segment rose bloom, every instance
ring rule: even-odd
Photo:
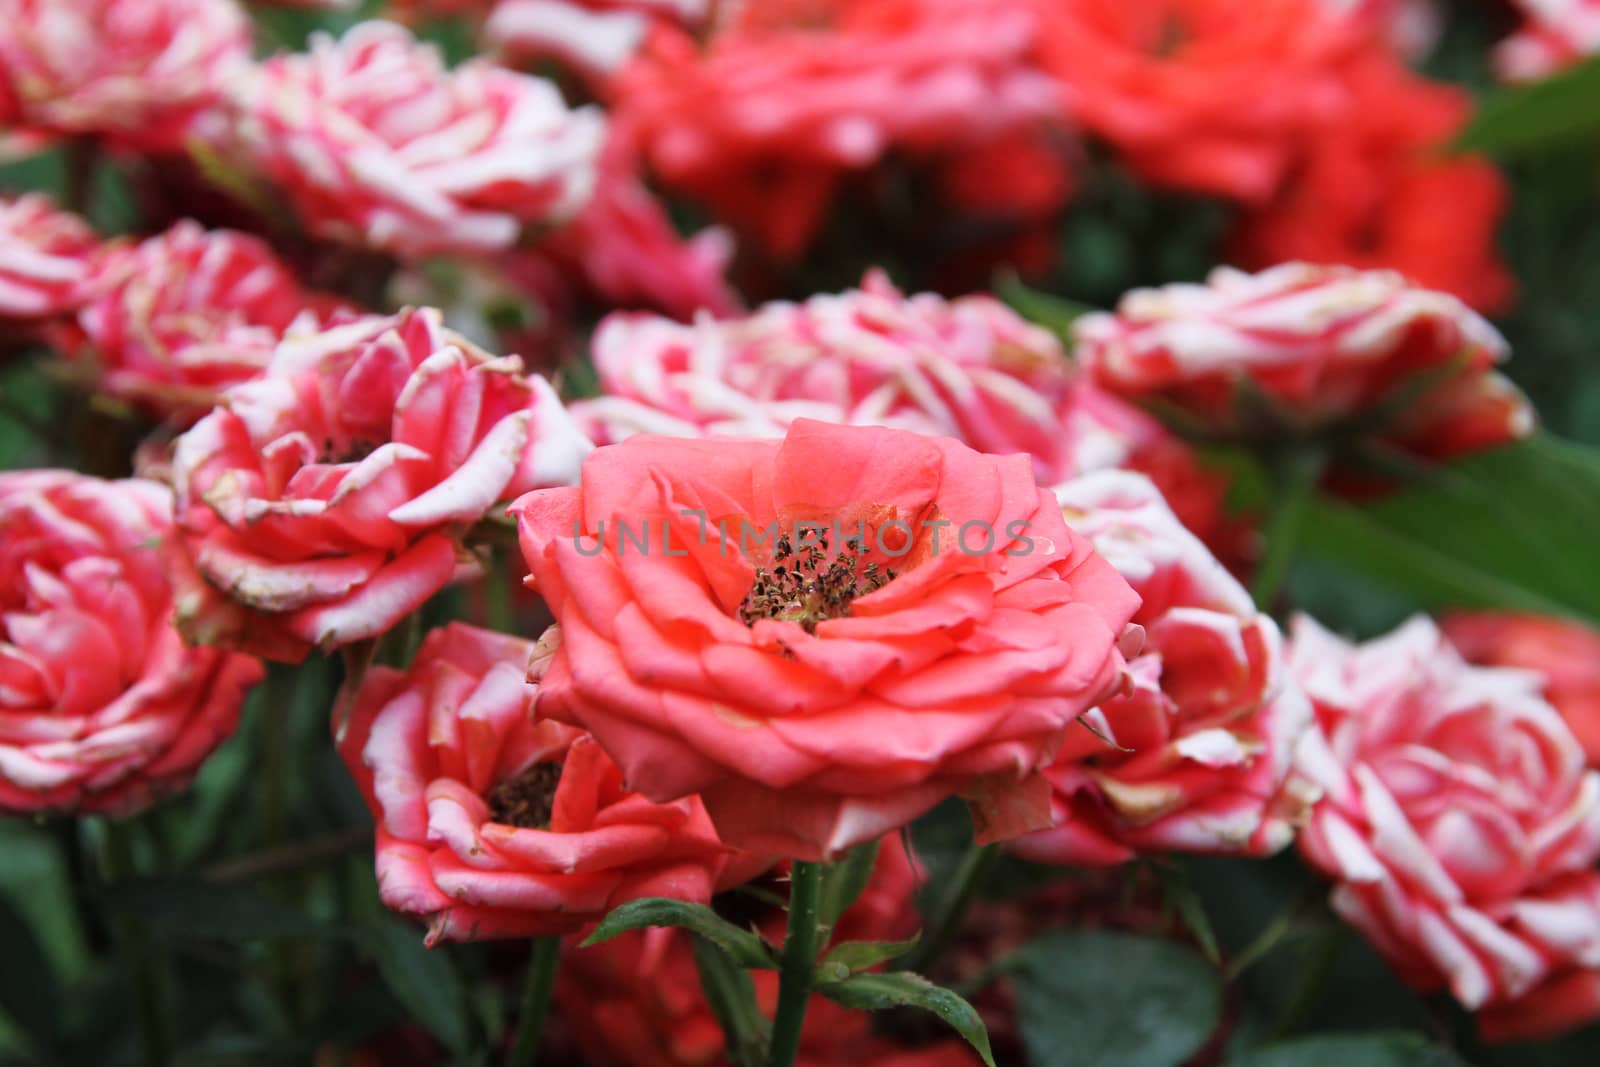
[[[880,271],[869,272],[859,290],[813,297],[802,303],[773,302],[745,317],[718,321],[704,316],[688,326],[649,315],[612,314],[601,323],[591,347],[604,396],[574,406],[575,413],[599,440],[614,441],[642,432],[683,436],[732,435],[779,436],[797,418],[893,427],[958,438],[974,448],[995,453],[1027,452],[1039,458],[1040,471],[1053,472],[1061,438],[1057,408],[1071,383],[1070,368],[1054,335],[1029,323],[991,296],[973,295],[949,301],[932,293],[903,296]]]
[[[1582,745],[1592,766],[1600,766],[1600,632],[1576,621],[1518,613],[1476,612],[1451,615],[1442,622],[1449,639],[1469,661],[1487,666],[1519,668],[1537,672],[1545,697],[1556,707]]]
[[[554,990],[559,1020],[588,1061],[623,1067],[728,1067],[723,1032],[702,992],[694,960],[691,934],[681,929],[659,928],[627,933],[598,945],[566,951]],[[979,1061],[963,1041],[949,1040],[920,1048],[900,1048],[873,1033],[869,1017],[815,995],[808,1007],[796,1064],[806,1067],[974,1067]],[[898,834],[883,838],[876,866],[860,898],[843,915],[831,942],[903,940],[916,933],[915,889],[920,877]],[[750,972],[760,1009],[770,1017],[777,999],[778,973],[770,970]],[[755,925],[770,936],[782,939],[783,914],[774,909],[758,917]]]
[[[1169,0],[1132,4],[1109,0],[1033,0],[1040,17],[1043,63],[1069,91],[1069,111],[1086,129],[1104,139],[1140,178],[1154,185],[1251,202],[1269,197],[1286,177],[1298,143],[1350,104],[1342,84],[1344,63],[1366,41],[1357,24],[1327,9],[1323,0],[1261,0],[1246,5],[1230,0]]]
[[[1281,633],[1271,618],[1257,611],[1247,591],[1178,520],[1149,479],[1128,471],[1102,471],[1072,480],[1054,490],[1067,522],[1127,579],[1143,602],[1134,619],[1148,635],[1143,653],[1128,665],[1134,687],[1090,712],[1045,773],[1054,788],[1055,828],[1016,839],[1009,847],[1028,859],[1062,865],[1105,865],[1125,862],[1139,853],[1170,851],[1267,854],[1286,846],[1304,801],[1289,778],[1296,748],[1311,719],[1310,704],[1287,674]]]
[[[514,243],[525,224],[558,221],[580,209],[590,192],[605,127],[594,109],[568,110],[554,84],[475,60],[448,71],[438,51],[393,23],[366,21],[337,40],[315,33],[308,53],[281,55],[266,61],[242,91],[247,147],[255,163],[285,190],[307,224],[319,234],[408,256],[501,249]]]
[[[692,29],[704,22],[712,0],[499,0],[485,26],[485,37],[502,51],[519,58],[557,58],[602,81],[623,67],[636,54],[653,24],[677,25]]]
[[[687,34],[663,30],[650,38],[643,52],[614,82],[617,120],[638,131],[650,169],[669,188],[697,199],[773,259],[792,259],[811,243],[840,184],[890,159],[935,174],[946,163],[1024,130],[1062,127],[1061,97],[1054,83],[1033,66],[1034,18],[1009,0],[837,0],[816,4],[751,4],[736,10],[704,48]]]
[[[503,257],[508,275],[535,295],[543,308],[557,310],[562,318],[571,318],[569,307],[584,295],[610,308],[648,308],[684,320],[703,310],[719,316],[735,314],[739,304],[725,277],[733,251],[730,235],[713,226],[688,239],[680,238],[662,202],[646,187],[639,173],[636,150],[620,128],[613,126],[600,159],[598,180],[593,194],[579,214],[530,249],[517,249]]]
[[[1363,25],[1377,30],[1397,54],[1409,60],[1422,60],[1435,47],[1443,31],[1443,15],[1436,0],[1320,0],[1324,7],[1344,17],[1357,20]]]
[[[1514,440],[1532,431],[1534,415],[1523,396],[1491,369],[1510,354],[1495,328],[1452,296],[1416,287],[1396,273],[1294,263],[1253,274],[1218,267],[1205,284],[1178,284],[1126,293],[1114,313],[1090,313],[1075,322],[1078,358],[1097,382],[1128,397],[1174,406],[1210,432],[1239,437],[1315,432],[1357,418],[1382,422],[1378,432],[1386,441],[1419,455],[1442,459]]]
[[[1496,48],[1494,58],[1496,71],[1504,79],[1515,81],[1537,81],[1600,51],[1600,0],[1516,0],[1525,18],[1522,28]]]
[[[95,295],[80,309],[73,327],[56,332],[58,346],[74,359],[90,364],[97,373],[98,387],[108,395],[133,403],[159,417],[189,423],[212,407],[224,389],[259,375],[280,338],[302,313],[308,316],[301,329],[312,329],[321,314],[332,313],[338,301],[302,290],[291,269],[277,259],[267,245],[256,237],[229,230],[208,231],[192,221],[185,221],[131,249],[106,258],[87,285]]]
[[[171,535],[171,498],[165,487],[144,480],[105,481],[64,471],[39,470],[0,472],[0,787],[0,811],[131,814],[186,786],[202,761],[234,730],[246,692],[264,675],[260,663],[249,656],[187,646],[171,622],[172,597],[163,566],[164,543]]]
[[[249,21],[233,0],[0,0],[0,101],[10,93],[14,121],[31,133],[46,135],[102,135],[142,151],[181,148],[195,118],[216,105],[232,80],[241,76],[250,58],[251,34]]]
[[[1292,626],[1290,667],[1314,703],[1319,727],[1302,750],[1301,767],[1323,792],[1299,841],[1306,860],[1335,881],[1332,907],[1367,936],[1406,981],[1424,992],[1446,987],[1465,1008],[1480,1013],[1479,1024],[1489,1039],[1546,1036],[1600,1015],[1600,873],[1591,869],[1600,854],[1600,775],[1585,770],[1584,752],[1555,709],[1540,697],[1535,674],[1467,665],[1430,620],[1418,617],[1387,636],[1361,645],[1348,644],[1302,616]]]
[[[538,644],[454,622],[427,635],[407,671],[378,667],[363,675],[339,749],[376,819],[376,865],[381,897],[388,907],[426,920],[428,943],[571,933],[631,899],[658,896],[706,904],[733,852],[719,841],[699,801],[691,797],[658,806],[624,787],[618,768],[590,736],[531,714],[537,682],[561,636],[553,629]]]
[[[203,580],[178,591],[178,621],[196,642],[250,649],[271,658],[297,662],[314,645],[327,649],[378,636],[477,561],[462,546],[463,535],[497,505],[533,488],[572,483],[590,442],[576,429],[546,380],[525,375],[518,356],[495,357],[443,327],[436,309],[407,310],[392,316],[368,316],[284,338],[263,376],[224,392],[219,405],[177,440],[172,463],[180,530]]]
[[[1501,311],[1514,295],[1514,281],[1498,254],[1497,233],[1510,199],[1505,180],[1487,158],[1446,154],[1444,148],[1471,116],[1472,97],[1458,87],[1429,82],[1411,73],[1391,57],[1373,52],[1349,74],[1348,85],[1358,105],[1310,142],[1292,178],[1274,199],[1245,213],[1231,239],[1230,260],[1244,267],[1261,268],[1298,260],[1398,271],[1424,287],[1446,291],[1485,312]]]
[[[981,455],[948,438],[798,420],[781,440],[690,440],[642,435],[596,451],[585,461],[581,487],[530,494],[514,504],[524,556],[566,637],[540,689],[540,712],[590,729],[639,791],[660,802],[700,792],[724,840],[743,848],[802,859],[826,858],[903,825],[954,793],[969,797],[986,840],[1011,835],[1044,819],[1047,798],[1036,772],[1080,714],[1125,684],[1117,643],[1138,600],[1121,578],[1063,523],[1052,496],[1038,488],[1026,457]],[[820,536],[805,523],[839,524]]]
[[[85,285],[102,248],[98,237],[86,221],[72,213],[57,210],[48,197],[35,193],[13,198],[0,198],[0,319],[36,320],[73,311],[86,297]]]

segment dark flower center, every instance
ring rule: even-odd
[[[364,459],[379,447],[379,442],[361,438],[355,438],[342,442],[329,437],[323,440],[319,458],[320,462],[331,465],[356,463]]]
[[[563,763],[558,761],[534,764],[513,777],[498,783],[486,797],[492,820],[498,823],[520,828],[547,829],[552,815],[554,799],[563,769]]]
[[[752,588],[739,606],[739,619],[749,627],[760,619],[788,620],[799,624],[809,633],[814,633],[820,621],[849,615],[852,600],[881,588],[897,576],[893,568],[880,570],[876,561],[862,562],[856,554],[844,550],[830,557],[826,532],[821,532],[814,543],[796,551],[786,534],[777,539],[771,567],[758,567]]]

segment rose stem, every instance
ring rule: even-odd
[[[1257,606],[1262,612],[1269,612],[1288,576],[1308,510],[1325,466],[1325,457],[1314,448],[1292,452],[1274,472],[1272,511],[1265,534],[1265,548],[1251,591]]]
[[[124,914],[112,920],[120,933],[119,946],[134,993],[139,1030],[146,1064],[150,1067],[159,1067],[169,1061],[173,1044],[167,1018],[167,984],[165,967],[156,943],[142,920],[131,914]],[[135,842],[137,824],[131,820],[108,820],[105,825],[106,833],[105,863],[108,901],[117,898],[117,883],[139,876]]]
[[[928,935],[902,959],[901,969],[922,972],[931,967],[959,930],[970,904],[984,884],[999,857],[999,844],[974,845],[965,852],[959,867],[950,881],[948,890],[938,902],[928,925]]]
[[[514,1042],[506,1063],[508,1067],[530,1067],[537,1062],[537,1052],[543,1031],[560,956],[561,939],[556,936],[533,938],[532,951],[524,994],[522,1009]]]
[[[777,1006],[772,1028],[768,1067],[792,1067],[799,1047],[802,1027],[810,997],[818,946],[818,909],[824,864],[796,861],[792,864],[788,922],[780,963],[780,982]]]

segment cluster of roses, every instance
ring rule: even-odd
[[[287,661],[380,638],[447,584],[481,572],[483,525],[511,503],[531,581],[558,622],[536,642],[453,623],[426,636],[409,669],[371,668],[340,710],[338,746],[374,810],[382,899],[427,921],[431,941],[574,932],[639,896],[702,902],[784,860],[820,860],[883,839],[953,794],[968,799],[980,835],[1042,862],[1093,866],[1171,850],[1266,855],[1293,841],[1338,883],[1334,904],[1421,987],[1445,984],[1499,1036],[1556,1030],[1600,1011],[1600,782],[1534,673],[1469,666],[1428,620],[1356,648],[1299,619],[1289,641],[1200,538],[1222,529],[1189,447],[1116,394],[1162,401],[1229,433],[1243,381],[1304,430],[1374,417],[1397,389],[1429,390],[1370,431],[1393,446],[1438,456],[1511,439],[1529,427],[1527,407],[1491,370],[1505,349],[1490,326],[1458,301],[1379,273],[1297,266],[1130,295],[1118,311],[1079,320],[1075,371],[1054,339],[987,297],[904,296],[875,276],[860,290],[689,326],[633,313],[608,318],[594,342],[605,395],[565,408],[545,380],[449,331],[431,308],[289,326],[258,376],[226,389],[158,467],[171,486],[30,471],[0,479],[4,621],[0,798],[10,810],[133,810],[180,783],[229,731],[262,657]],[[650,1028],[595,1027],[588,1037],[704,1047],[711,1015],[678,979],[692,961],[686,935],[657,932],[574,957],[572,1011],[642,1013]],[[814,1039],[846,1063],[872,1035],[819,1018]],[[1551,675],[1551,697],[1581,708],[1594,684]],[[1479,647],[1489,619],[1460,621],[1465,648]],[[651,1045],[626,1062],[688,1062]],[[1165,478],[1191,517],[1186,527],[1158,487]]]
[[[1468,216],[1462,197],[1500,197],[1492,172],[1420,153],[1459,121],[1460,102],[1405,72],[1377,39],[1394,6],[1309,3],[1127,5],[933,0],[723,5],[502,0],[488,20],[511,43],[578,61],[613,106],[610,132],[593,109],[569,110],[550,83],[478,60],[451,70],[399,25],[371,23],[257,65],[232,0],[0,0],[0,117],[20,140],[99,138],[112,151],[220,154],[284,195],[314,234],[409,259],[445,250],[511,257],[540,278],[574,269],[599,291],[693,318],[619,311],[591,339],[602,395],[566,406],[546,378],[461,336],[431,307],[378,315],[309,288],[262,238],[185,222],[139,243],[110,242],[36,195],[0,203],[0,317],[49,343],[102,392],[166,420],[176,441],[141,451],[142,478],[110,482],[55,470],[0,474],[0,809],[132,813],[182,785],[231,730],[265,660],[347,649],[352,664],[450,583],[483,580],[495,522],[513,515],[529,580],[557,622],[534,641],[454,623],[427,634],[408,667],[355,671],[334,721],[338,747],[372,808],[383,901],[427,922],[430,941],[575,933],[641,896],[704,902],[785,862],[822,860],[880,841],[875,881],[836,937],[900,938],[915,875],[896,832],[952,795],[967,799],[980,837],[1047,864],[1106,865],[1173,850],[1264,856],[1293,843],[1336,883],[1333,901],[1418,988],[1447,987],[1497,1037],[1553,1032],[1600,1014],[1600,782],[1594,771],[1596,678],[1571,673],[1593,655],[1549,657],[1545,619],[1416,620],[1387,638],[1354,647],[1300,618],[1286,636],[1240,584],[1260,538],[1224,509],[1225,484],[1147,406],[1204,436],[1251,442],[1341,436],[1367,449],[1438,461],[1519,438],[1533,427],[1528,403],[1494,371],[1507,346],[1471,307],[1504,295],[1499,270],[1470,255],[1441,278],[1402,248],[1422,202]],[[1128,294],[1116,310],[1078,319],[1071,349],[990,297],[901,293],[874,272],[855,290],[733,314],[719,233],[680,244],[639,175],[643,165],[776,255],[804,248],[840,186],[889,157],[931,160],[958,203],[993,160],[1061,161],[1062,134],[1099,136],[1147,181],[1239,199],[1243,260],[1321,259]],[[598,1055],[629,1064],[706,1063],[722,1046],[684,934],[658,930],[574,953],[559,994]],[[820,1006],[801,1042],[806,1063],[897,1062],[878,1036]],[[1058,210],[1072,177],[1044,166],[1025,183],[984,177],[1030,219]],[[933,1046],[903,1063],[968,1063],[963,1047]],[[1362,264],[1400,261],[1434,288]],[[711,22],[704,49],[677,27]]]

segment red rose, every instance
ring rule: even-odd
[[[72,213],[57,210],[43,194],[30,194],[15,198],[0,198],[0,319],[34,320],[73,311],[87,296],[86,282],[101,251],[100,241],[88,223]]]

